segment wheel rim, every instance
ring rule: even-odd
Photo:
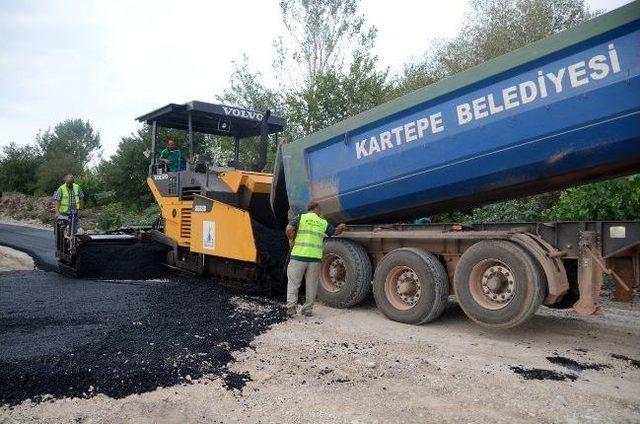
[[[413,308],[419,301],[421,294],[421,284],[419,278],[413,269],[406,266],[399,266],[392,268],[387,275],[385,281],[385,291],[386,297],[391,305],[395,308],[401,310],[407,310]]]
[[[334,293],[340,291],[346,282],[346,267],[344,261],[338,256],[334,254],[329,254],[324,256],[321,262],[320,279],[321,284],[326,291]]]
[[[496,310],[504,308],[513,298],[516,287],[516,283],[514,275],[511,269],[502,262],[496,259],[488,258],[477,263],[473,268],[468,282],[470,292],[475,301],[483,307],[492,310]]]

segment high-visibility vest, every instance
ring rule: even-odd
[[[61,196],[60,213],[68,213],[70,204],[69,193],[68,187],[64,183],[59,188],[61,192]],[[77,211],[80,208],[79,185],[74,182],[73,187],[74,203]]]
[[[314,259],[321,259],[323,255],[323,241],[326,235],[326,231],[329,225],[327,221],[312,212],[301,214],[299,221],[293,248],[290,256]]]

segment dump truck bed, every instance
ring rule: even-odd
[[[455,209],[475,207],[488,202],[508,199],[632,172],[640,168],[640,3],[634,2],[574,29],[551,37],[388,103],[283,147],[281,157],[289,204],[294,212],[302,210],[310,199],[319,202],[323,213],[331,220],[355,223],[397,222],[403,219]]]

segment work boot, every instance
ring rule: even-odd
[[[297,307],[295,306],[288,306],[287,309],[287,316],[290,317],[295,317],[297,313]]]
[[[310,310],[305,310],[301,312],[302,315],[306,317],[312,317],[313,315],[312,311]]]

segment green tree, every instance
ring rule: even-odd
[[[89,169],[83,174],[75,180],[77,184],[79,184],[83,191],[87,207],[92,207],[100,203],[102,199],[107,193],[106,187],[104,181],[99,173],[97,169]]]
[[[366,26],[365,16],[358,13],[359,0],[281,0],[280,5],[282,21],[289,37],[277,39],[274,44],[278,53],[273,67],[279,71],[276,76],[288,91],[295,91],[306,86],[312,86],[316,78],[332,70],[343,68],[351,57],[368,57],[369,52],[375,41],[377,30],[374,26]]]
[[[387,72],[376,72],[374,59],[367,57],[356,57],[347,70],[333,69],[316,75],[311,84],[298,91],[288,93],[285,100],[285,108],[290,127],[289,132],[292,138],[296,139],[320,130],[344,119],[372,108],[383,102],[387,95],[388,86],[386,82]]]
[[[242,61],[233,63],[234,69],[229,81],[229,88],[216,98],[217,100],[227,104],[263,112],[269,110],[273,113],[281,116],[283,110],[282,97],[277,91],[266,87],[262,81],[263,77],[261,73],[250,69],[248,56],[243,55]],[[225,166],[233,157],[234,141],[228,137],[208,137],[205,142],[206,147],[203,151],[210,155],[214,163]],[[256,163],[258,156],[258,137],[241,141],[239,156],[242,163],[248,165]],[[268,148],[267,169],[272,165],[276,144],[271,136]]]
[[[542,214],[545,219],[554,221],[577,220],[623,220],[640,219],[640,174],[627,177],[624,177],[568,189],[562,192],[557,203]]]
[[[59,123],[53,128],[39,133],[36,137],[36,143],[45,157],[52,154],[63,152],[68,155],[81,164],[83,168],[92,160],[98,158],[101,148],[100,135],[93,127],[89,121],[84,121],[81,119],[68,119]]]
[[[367,25],[364,15],[358,12],[359,0],[282,0],[280,4],[283,23],[289,36],[276,40],[276,58],[274,62],[274,70],[283,98],[284,112],[288,120],[288,137],[294,140],[371,108],[383,102],[388,95],[387,70],[379,71],[376,67],[378,58],[370,53],[377,36],[377,28]]]
[[[458,34],[450,40],[437,40],[431,43],[422,60],[407,65],[402,76],[396,80],[396,89],[391,96],[402,95],[457,73],[462,72],[486,61],[518,49],[541,39],[573,27],[595,16],[597,12],[590,11],[584,0],[470,0],[470,9]]]
[[[146,182],[150,162],[144,154],[146,150],[150,149],[151,143],[150,129],[146,126],[136,132],[122,138],[118,145],[116,152],[106,161],[102,162],[98,168],[98,173],[104,182],[106,189],[114,191],[116,200],[132,205],[139,206],[152,203],[152,197]]]
[[[54,191],[61,183],[65,175],[69,174],[80,175],[86,170],[90,161],[99,158],[101,145],[99,133],[94,129],[90,122],[79,119],[69,119],[59,123],[53,128],[37,134],[35,142],[42,155],[42,162],[38,167],[36,172],[37,178],[37,188],[40,193],[48,194]]]
[[[231,78],[229,90],[218,96],[219,100],[258,110],[269,109],[287,119],[287,128],[284,136],[291,141],[299,138],[380,104],[388,95],[387,70],[380,71],[376,68],[377,58],[370,54],[377,32],[375,27],[367,26],[364,16],[358,13],[359,0],[285,0],[280,2],[282,20],[287,34],[274,42],[276,50],[273,70],[277,83],[277,88],[270,88],[264,84],[260,73],[251,71],[246,57],[236,66]],[[255,143],[246,143],[241,149],[241,159],[255,157]],[[271,143],[269,150],[269,163],[275,150],[275,144]]]
[[[62,151],[52,151],[47,154],[42,156],[42,161],[36,171],[36,194],[41,195],[52,195],[55,191],[62,183],[66,175],[71,174],[77,177],[81,175],[84,170],[82,164],[72,155]]]
[[[109,159],[100,163],[97,169],[97,177],[102,180],[105,190],[115,192],[115,199],[119,202],[138,209],[146,207],[154,202],[146,181],[151,160],[144,154],[151,149],[151,130],[149,126],[145,125],[137,131],[121,139],[115,152]],[[157,138],[157,156],[165,146],[166,140],[172,139],[176,142],[177,146],[187,153],[186,135],[184,131],[163,128],[159,128]],[[194,153],[202,153],[208,145],[207,138],[201,134],[194,134]]]
[[[0,191],[17,191],[31,195],[36,187],[36,170],[42,161],[42,158],[37,148],[32,145],[24,145],[18,146],[14,142],[2,148],[2,153],[0,153]]]
[[[394,82],[394,88],[390,92],[390,97],[397,97],[461,72],[499,56],[518,49],[544,38],[575,26],[595,16],[595,12],[590,11],[583,0],[470,0],[470,9],[458,34],[450,40],[437,40],[428,45],[428,51],[421,60],[406,65],[403,72]],[[542,214],[558,196],[557,192],[483,206],[464,215],[465,221],[528,221],[542,219]],[[448,220],[452,216],[448,214],[438,218]],[[460,218],[460,214],[453,214],[455,218]]]

